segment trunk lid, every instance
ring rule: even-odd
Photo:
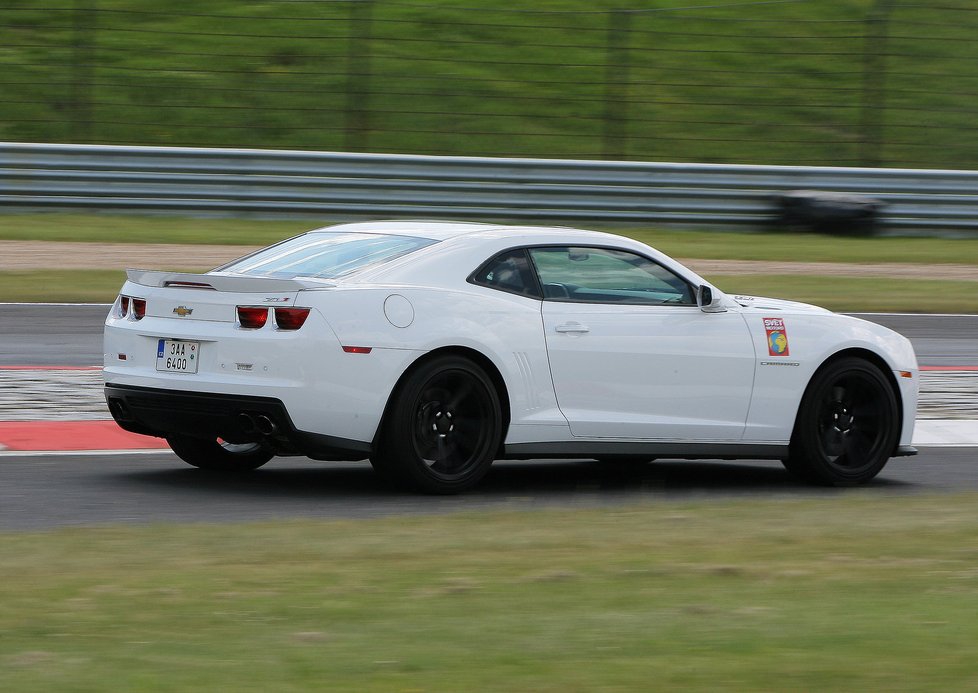
[[[285,279],[230,275],[181,273],[138,270],[127,270],[128,286],[123,292],[147,300],[146,316],[194,321],[198,320],[233,323],[237,321],[236,306],[290,307],[294,305],[298,294],[303,289],[329,287],[330,283],[312,279]]]

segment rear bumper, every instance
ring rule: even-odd
[[[371,443],[297,430],[282,400],[268,397],[177,391],[143,387],[106,384],[105,389],[106,402],[113,417],[119,426],[130,432],[159,437],[175,434],[211,439],[220,438],[233,443],[260,442],[279,455],[303,455],[319,459],[360,460],[371,453]],[[255,425],[266,420],[272,425]]]

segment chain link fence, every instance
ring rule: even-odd
[[[691,162],[972,169],[978,157],[978,70],[978,8],[972,0],[941,0],[940,4],[874,0],[682,2],[544,2],[527,11],[466,0],[411,2],[376,0],[199,1],[62,0],[54,6],[23,0],[0,0],[0,141],[282,148],[333,151]]]

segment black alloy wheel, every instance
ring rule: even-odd
[[[473,486],[485,475],[499,448],[502,434],[502,416],[499,398],[494,385],[482,369],[470,360],[456,356],[444,356],[429,361],[408,375],[396,392],[382,431],[379,448],[370,461],[383,474],[423,492],[444,494],[460,492]]]
[[[790,471],[807,480],[828,485],[856,485],[870,480],[878,474],[896,449],[900,431],[897,401],[892,386],[880,369],[863,359],[848,357],[831,363],[818,372],[812,379],[802,401],[791,442],[789,458],[783,462]]]
[[[207,470],[230,472],[242,472],[251,471],[265,464],[272,458],[273,454],[265,449],[258,443],[243,443],[239,444],[229,443],[218,438],[211,440],[176,434],[166,436],[167,442],[172,450],[184,461],[193,466]]]

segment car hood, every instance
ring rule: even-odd
[[[782,311],[796,313],[831,313],[832,311],[813,305],[805,303],[772,298],[740,295],[734,295],[729,297],[739,305],[747,309],[755,309],[761,311]]]

